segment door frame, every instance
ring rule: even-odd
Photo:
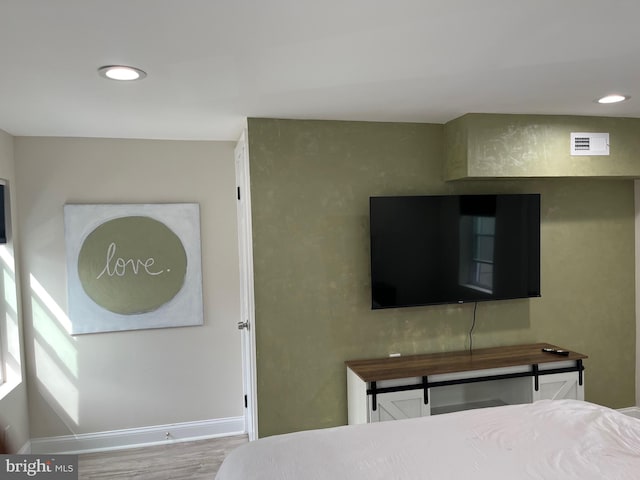
[[[257,397],[255,333],[255,314],[252,227],[251,216],[251,202],[248,139],[246,128],[237,143],[234,151],[237,194],[238,242],[240,277],[240,323],[247,322],[247,328],[240,328],[242,351],[242,363],[243,385],[245,404],[244,416],[245,420],[245,431],[248,435],[250,442],[258,438]]]

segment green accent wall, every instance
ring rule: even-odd
[[[640,163],[637,158],[640,147],[640,119],[604,117],[522,115],[485,114],[468,114],[445,124],[446,150],[445,178],[449,180],[469,178],[565,177],[614,177],[623,178],[640,177]],[[571,156],[570,151],[570,136],[572,132],[610,133],[610,156]]]
[[[467,349],[473,313],[473,304],[435,306],[371,311],[370,302],[368,207],[369,196],[456,193],[542,193],[541,251],[542,298],[479,303],[473,339],[474,348],[544,341],[586,353],[586,400],[617,408],[635,405],[634,181],[584,178],[444,182],[445,125],[419,124],[249,119],[249,140],[255,283],[259,436],[346,424],[347,412],[345,360],[385,356],[392,352],[411,354]]]

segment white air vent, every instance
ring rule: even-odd
[[[609,155],[609,133],[577,133],[571,132],[571,155],[578,156],[588,156]]]

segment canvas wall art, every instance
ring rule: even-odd
[[[201,325],[203,320],[201,253],[199,205],[192,203],[170,204],[116,204],[86,205],[68,204],[64,206],[64,213],[68,292],[68,310],[73,334]]]

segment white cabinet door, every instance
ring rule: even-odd
[[[412,418],[430,415],[430,410],[429,405],[424,405],[423,389],[384,393],[376,395],[377,405],[376,411],[372,407],[372,398],[369,394],[369,422],[376,422]]]
[[[533,390],[533,401],[544,399],[569,399],[584,400],[584,380],[582,385],[579,385],[579,376],[577,372],[569,372],[567,373],[561,373],[539,376],[539,387],[538,391]],[[532,377],[532,382],[535,380]]]

